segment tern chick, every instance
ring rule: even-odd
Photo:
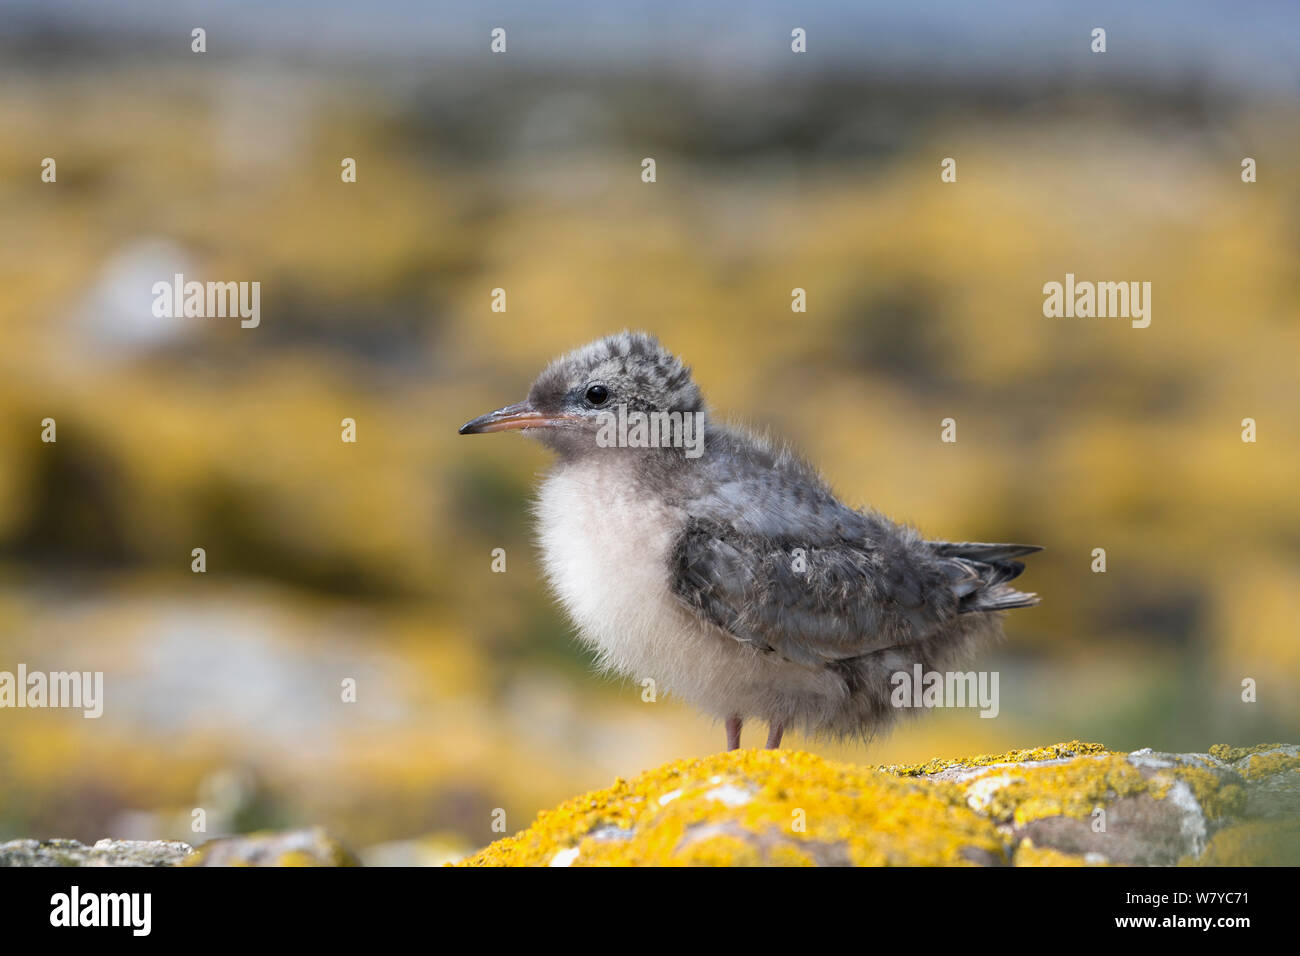
[[[949,670],[1000,633],[1000,611],[1036,605],[1038,598],[1008,585],[1025,567],[1015,559],[1042,549],[1025,545],[926,541],[915,531],[869,510],[856,510],[838,501],[813,467],[789,451],[740,430],[712,422],[688,367],[647,334],[623,332],[590,344],[554,361],[533,383],[527,399],[472,420],[460,428],[461,435],[519,429],[558,452],[558,462],[545,479],[535,509],[548,582],[603,667],[677,695],[725,722],[728,748],[737,749],[744,719],[767,722],[769,747],[779,746],[784,729],[868,739],[894,722],[901,710],[891,704],[894,674]],[[693,426],[702,427],[703,444],[672,440]]]

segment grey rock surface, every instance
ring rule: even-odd
[[[103,839],[90,846],[69,839],[18,839],[0,844],[0,866],[13,867],[58,867],[62,866],[85,867],[147,867],[177,865],[195,851],[189,844],[173,841],[134,841]]]

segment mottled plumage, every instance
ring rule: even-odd
[[[469,422],[462,433],[521,428],[559,452],[559,461],[542,486],[536,509],[543,557],[551,586],[604,666],[639,681],[648,678],[727,722],[729,743],[736,744],[742,719],[762,719],[772,727],[769,744],[778,744],[782,729],[796,727],[807,733],[870,737],[900,714],[890,703],[890,676],[919,663],[926,672],[952,669],[999,631],[998,612],[1038,602],[1008,585],[1024,568],[1016,559],[1040,549],[1032,546],[925,541],[914,531],[873,512],[851,509],[836,498],[810,465],[784,448],[705,417],[704,454],[692,460],[679,448],[600,447],[596,439],[599,416],[621,404],[634,411],[706,412],[689,370],[648,335],[623,333],[595,342],[555,361],[537,378],[527,401]]]

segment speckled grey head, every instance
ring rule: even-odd
[[[650,334],[626,331],[591,343],[553,361],[534,383],[529,394],[529,401],[537,408],[548,411],[582,411],[623,404],[631,411],[702,411],[702,398],[687,366],[669,352]]]
[[[463,435],[519,428],[561,452],[569,453],[597,447],[596,436],[603,420],[622,406],[629,412],[704,412],[704,403],[688,367],[664,348],[651,334],[625,331],[586,345],[555,360],[544,370],[531,387],[527,400],[474,419],[459,430]]]

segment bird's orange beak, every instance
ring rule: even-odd
[[[520,429],[558,427],[574,419],[570,416],[556,416],[548,415],[536,410],[527,400],[509,405],[471,420],[459,428],[458,434],[477,434]]]

